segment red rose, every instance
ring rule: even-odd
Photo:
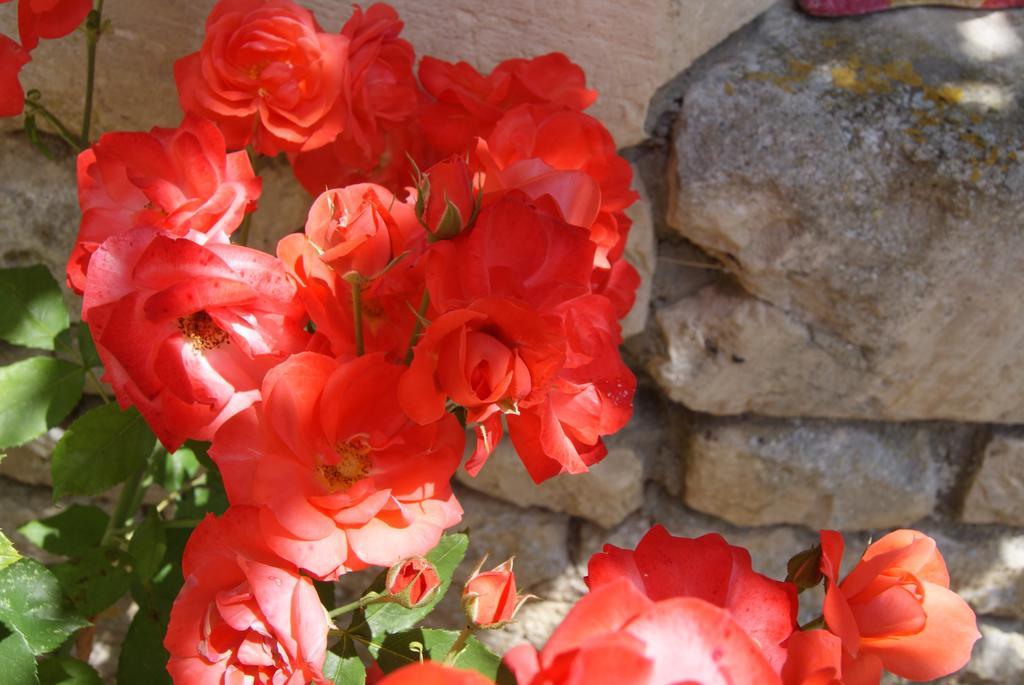
[[[355,357],[354,317],[351,292],[352,284],[344,280],[342,275],[328,266],[304,235],[292,234],[279,241],[277,252],[286,269],[298,285],[299,294],[316,328],[315,337],[325,345],[324,350],[330,350],[337,357]],[[402,362],[417,322],[416,311],[423,293],[423,278],[412,257],[407,257],[365,286],[361,291],[362,327],[365,353],[384,352],[390,361]]]
[[[172,451],[188,438],[208,440],[225,420],[258,399],[263,374],[288,355],[303,348],[309,338],[303,331],[304,314],[297,304],[295,288],[276,259],[262,252],[228,244],[199,245],[186,239],[171,239],[152,229],[137,229],[107,239],[92,256],[84,296],[82,318],[89,323],[109,381],[122,407],[136,406],[167,449]]]
[[[319,578],[330,578],[371,565],[388,567],[403,559],[424,554],[436,545],[444,530],[460,521],[462,511],[450,490],[450,480],[463,454],[464,432],[452,415],[426,426],[418,426],[405,417],[398,405],[396,386],[404,367],[385,362],[381,354],[365,355],[345,364],[323,355],[308,352],[294,355],[267,374],[262,390],[262,401],[225,424],[214,438],[210,453],[222,471],[231,504],[260,507],[260,532],[270,549]]]
[[[311,581],[264,548],[259,537],[258,512],[250,508],[230,508],[220,519],[209,515],[192,533],[185,550],[182,567],[185,583],[173,605],[164,645],[170,654],[167,669],[176,685],[203,683],[279,683],[283,685],[330,684],[320,670],[326,654],[328,618]]]
[[[377,685],[493,685],[492,681],[477,672],[460,669],[430,661],[425,661],[408,665],[393,672],[377,682]]]
[[[368,180],[398,192],[411,182],[412,172],[409,156],[422,161],[418,134],[413,129],[419,98],[419,90],[413,69],[415,54],[412,44],[399,37],[403,24],[395,10],[386,4],[376,3],[364,11],[357,6],[340,33],[348,39],[348,67],[345,75],[344,90],[348,107],[344,129],[328,146],[291,156],[296,178],[313,195],[325,187],[338,187]]]
[[[397,257],[411,241],[417,239],[420,232],[412,207],[400,202],[385,188],[371,184],[360,184],[339,189],[327,190],[318,197],[311,207],[305,228],[305,236],[329,266],[341,276],[354,271],[367,280],[380,274],[393,258]]]
[[[201,50],[176,61],[174,69],[182,110],[194,112],[219,124],[231,149],[241,149],[253,138],[257,152],[272,156],[281,151],[296,151],[316,148],[331,142],[345,125],[344,84],[348,42],[343,36],[322,32],[311,13],[290,0],[219,0],[207,18],[205,38]]]
[[[784,685],[879,685],[882,675],[882,668],[878,659],[854,659],[843,649],[840,638],[825,630],[796,631],[786,641],[786,660],[781,673]]]
[[[0,117],[9,117],[21,114],[24,108],[24,91],[20,83],[19,76],[20,71],[31,59],[29,53],[16,42],[5,35],[0,35]]]
[[[517,452],[533,479],[538,483],[560,473],[584,473],[607,454],[601,438],[619,431],[631,418],[636,378],[622,360],[618,350],[621,336],[613,305],[604,296],[588,295],[565,302],[552,312],[561,319],[567,362],[551,382],[545,400],[527,408],[518,415],[506,415],[510,435]]]
[[[478,198],[468,164],[464,157],[453,156],[434,165],[425,172],[419,180],[416,208],[417,215],[422,223],[435,239],[451,238],[469,228],[477,212],[477,202]]]
[[[107,238],[141,226],[154,228],[171,237],[185,237],[197,243],[228,243],[228,237],[241,223],[246,212],[254,211],[261,192],[261,180],[255,176],[246,152],[226,153],[224,139],[216,126],[193,115],[187,115],[177,129],[154,128],[149,132],[117,132],[104,134],[98,142],[78,156],[78,192],[82,219],[77,239],[67,266],[68,285],[80,294],[84,288],[90,256]]]
[[[516,59],[503,61],[486,77],[464,62],[452,64],[426,56],[420,61],[419,76],[423,87],[436,101],[421,108],[420,120],[429,143],[442,155],[464,154],[470,150],[474,137],[486,137],[505,112],[520,104],[551,104],[581,111],[594,102],[597,92],[585,89],[585,76],[582,70],[561,53],[553,53],[528,60]]]
[[[682,683],[725,685],[780,685],[780,680],[752,638],[745,633],[728,612],[701,599],[677,597],[654,602],[627,579],[621,578],[596,588],[579,600],[550,638],[540,654],[531,644],[520,645],[507,652],[503,661],[514,672],[518,685],[588,685],[594,683],[614,683],[618,685],[675,685]]]
[[[427,604],[438,594],[442,582],[436,568],[426,559],[422,557],[412,557],[393,565],[388,571],[385,581],[385,592],[397,603],[407,608],[412,608]]]
[[[425,262],[427,283],[433,305],[441,311],[464,307],[474,300],[492,295],[515,298],[543,311],[590,292],[594,247],[584,230],[539,211],[521,193],[509,193],[497,202],[482,209],[472,229],[451,240],[440,241],[431,246]]]
[[[38,45],[39,39],[55,39],[68,35],[78,27],[93,8],[93,0],[18,0],[18,24],[21,43],[25,50],[32,50]]]
[[[870,545],[857,565],[840,584],[838,579],[844,544],[841,534],[834,531],[821,531],[821,570],[827,580],[824,617],[830,630],[841,638],[844,650],[858,660],[878,660],[886,670],[909,680],[928,681],[948,675],[960,669],[969,661],[974,643],[980,638],[974,613],[964,600],[949,589],[948,571],[933,539],[917,531],[896,530]]]
[[[462,592],[462,605],[470,626],[486,629],[498,628],[512,621],[519,609],[531,596],[518,594],[513,569],[513,560],[509,559],[490,571],[482,572],[477,568],[466,582]]]
[[[719,535],[711,534],[695,539],[671,536],[663,526],[655,525],[637,544],[635,551],[607,545],[590,559],[586,581],[592,591],[625,578],[652,600],[659,601],[675,597],[689,597],[703,600],[728,611],[732,618],[759,646],[775,670],[780,670],[786,657],[785,642],[796,628],[797,591],[794,585],[773,580],[752,570],[750,555],[745,549],[731,546]]]

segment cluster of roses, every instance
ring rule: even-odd
[[[25,95],[19,80],[19,72],[31,59],[30,52],[38,46],[40,39],[56,39],[70,34],[83,22],[93,7],[92,0],[18,0],[18,28],[20,42],[0,33],[0,117],[14,116],[23,112]],[[13,0],[0,0],[1,5]]]
[[[914,530],[896,530],[870,545],[844,580],[839,580],[844,545],[842,536],[834,531],[821,531],[820,544],[793,558],[789,582],[775,581],[752,570],[750,554],[713,534],[694,539],[676,537],[655,525],[632,551],[609,546],[589,560],[587,583],[590,591],[574,606],[540,652],[530,645],[515,646],[503,659],[520,685],[670,685],[681,682],[713,685],[878,685],[885,670],[913,681],[929,681],[953,673],[965,665],[979,636],[975,615],[963,600],[949,589],[949,575],[934,540]],[[405,669],[410,680],[386,679],[385,683],[487,685],[490,681],[474,674],[429,665]],[[825,581],[824,615],[802,628],[797,625],[797,590],[812,588]]]
[[[83,296],[82,318],[89,326],[120,406],[136,408],[171,452],[188,439],[209,441],[232,507],[220,518],[209,517],[194,531],[183,560],[184,583],[165,639],[175,682],[320,683],[329,621],[311,583],[425,554],[462,515],[449,483],[464,457],[467,427],[477,435],[466,469],[475,475],[506,431],[528,470],[538,482],[559,473],[583,473],[606,454],[601,438],[620,429],[630,418],[635,379],[619,356],[619,321],[632,304],[639,277],[623,258],[632,172],[603,125],[581,111],[596,99],[579,68],[560,54],[504,62],[486,77],[468,65],[423,58],[416,79],[412,46],[398,36],[403,24],[387,4],[358,9],[337,35],[323,32],[309,12],[288,0],[221,0],[211,12],[202,49],[174,66],[185,118],[176,129],[107,133],[77,158],[81,229],[67,267],[68,285]],[[312,204],[304,231],[281,239],[275,257],[228,240],[255,209],[262,189],[245,148],[267,156],[286,152],[298,177],[310,190],[326,188]]]

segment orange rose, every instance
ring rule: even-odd
[[[877,658],[886,670],[910,680],[927,681],[948,675],[962,668],[969,661],[974,642],[980,638],[974,613],[964,600],[949,589],[949,577],[945,563],[933,539],[917,531],[898,529],[869,546],[858,564],[840,584],[837,580],[843,552],[843,537],[835,531],[821,531],[822,572],[828,581],[823,615],[830,630],[841,638],[843,649],[858,659]]]

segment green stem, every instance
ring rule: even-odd
[[[100,543],[100,547],[109,547],[114,540],[117,532],[129,514],[134,512],[132,506],[142,491],[142,484],[149,467],[148,461],[129,477],[125,483],[108,522]]]
[[[360,609],[373,603],[380,601],[387,596],[373,593],[364,596],[355,601],[349,603],[336,608],[332,610],[328,614],[331,618]]]
[[[81,145],[79,140],[56,115],[51,112],[43,105],[37,101],[26,97],[25,104],[33,109],[34,112],[39,114],[55,128],[62,139],[78,151],[84,149]]]
[[[468,640],[472,633],[472,627],[468,625],[462,629],[462,630],[444,658],[443,663],[447,665],[452,665],[456,660],[465,647]]]
[[[80,147],[84,149],[90,146],[90,133],[93,104],[93,96],[95,80],[95,69],[97,45],[102,31],[102,14],[104,0],[98,0],[95,9],[90,12],[86,20],[87,56],[87,69],[86,90],[80,141]]]
[[[248,246],[250,235],[250,230],[253,214],[251,213],[246,213],[237,232],[237,239],[236,244],[244,246]]]
[[[104,403],[108,404],[110,403],[110,399],[104,390],[102,384],[91,367],[86,369],[86,373],[93,382]]]
[[[425,289],[423,293],[417,313],[414,329],[410,338],[406,353],[403,361],[406,366],[410,366],[414,354],[413,350],[423,329],[423,321],[426,315],[430,302],[430,298],[429,291]]]
[[[364,354],[364,349],[361,294],[362,285],[359,279],[353,279],[349,281],[352,291],[352,298],[353,318],[356,352],[356,356],[360,356]]]
[[[176,520],[164,521],[162,522],[162,526],[167,529],[190,528],[195,528],[203,521],[200,519],[174,519]]]

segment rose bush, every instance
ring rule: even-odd
[[[121,485],[113,511],[79,504],[20,529],[33,543],[61,560],[49,568],[24,558],[0,535],[0,663],[12,685],[90,682],[91,624],[129,593],[138,606],[120,656],[118,682],[188,685],[373,683],[664,684],[875,685],[886,671],[918,680],[939,677],[963,667],[978,636],[974,613],[954,592],[933,540],[915,531],[897,531],[873,543],[841,582],[842,537],[822,530],[820,547],[798,554],[785,581],[755,573],[749,553],[716,535],[682,539],[655,525],[633,549],[607,546],[588,561],[587,592],[540,650],[526,643],[499,658],[473,634],[510,623],[527,598],[508,561],[486,572],[478,565],[459,590],[466,622],[451,629],[420,626],[449,590],[469,547],[466,534],[449,532],[463,517],[451,483],[460,466],[475,477],[505,433],[534,481],[586,472],[606,455],[604,440],[630,421],[637,380],[622,358],[620,321],[632,306],[640,277],[624,258],[633,172],[602,123],[582,112],[596,99],[580,68],[560,53],[501,62],[489,73],[423,55],[419,64],[396,10],[382,3],[358,8],[337,32],[292,0],[221,0],[212,8],[199,49],[175,62],[174,75],[185,117],[177,128],[89,135],[97,42],[106,29],[100,1],[20,0],[20,44],[0,36],[0,115],[25,111],[25,131],[42,152],[51,153],[36,124],[44,120],[76,151],[81,227],[66,269],[68,285],[83,296],[81,323],[72,323],[58,285],[38,267],[0,270],[0,287],[15,303],[0,318],[0,339],[40,352],[1,368],[0,449],[26,443],[72,416],[51,460],[56,496],[92,496]],[[64,126],[33,91],[26,98],[18,76],[36,42],[72,31],[84,18],[88,68],[82,132]],[[266,253],[245,246],[262,188],[251,156],[281,154],[312,198],[305,226]],[[799,628],[797,592],[826,583],[822,618]],[[364,589],[350,572],[372,567],[380,572]],[[79,402],[87,378],[102,400]]]

